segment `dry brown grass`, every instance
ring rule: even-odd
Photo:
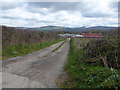
[[[92,41],[92,38],[74,38],[74,40],[73,40],[77,48],[79,49],[86,45],[91,39]]]

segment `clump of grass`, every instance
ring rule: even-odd
[[[14,57],[24,55],[32,52],[38,50],[42,49],[56,43],[61,41],[64,39],[58,39],[60,40],[55,40],[50,42],[46,42],[34,44],[31,45],[25,44],[17,46],[9,46],[5,48],[3,48],[2,53],[2,55],[3,59],[10,58],[10,57]]]
[[[69,78],[66,79],[60,86],[63,88],[116,88],[120,87],[120,72],[118,72],[118,71],[114,69],[110,69],[103,67],[99,65],[94,65],[88,64],[84,62],[84,59],[86,59],[89,57],[85,57],[84,52],[86,51],[83,49],[77,49],[74,43],[73,44],[73,40],[71,40],[70,43],[70,49],[68,57],[68,60],[64,67],[65,72],[67,72]]]
[[[54,52],[58,50],[58,49],[62,47],[62,46],[65,42],[66,41],[62,42],[62,44],[61,44],[56,48],[51,52]]]

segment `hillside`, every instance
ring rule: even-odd
[[[31,28],[27,27],[29,28],[25,27],[27,28],[23,27],[16,27],[22,29],[34,30],[47,31],[65,31],[76,32],[83,31],[96,30],[112,30],[117,29],[117,27],[113,27],[101,26],[87,27],[79,27],[73,28],[58,26],[42,26],[44,27],[39,27]]]

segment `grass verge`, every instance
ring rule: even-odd
[[[3,60],[9,58],[23,55],[30,53],[34,51],[39,50],[54,44],[59,42],[64,40],[53,40],[55,41],[41,43],[30,45],[27,44],[18,46],[11,46],[4,48],[3,48],[2,52],[2,56]]]
[[[66,41],[62,42],[62,44],[61,44],[56,48],[51,52],[54,52],[58,50],[58,49],[62,47],[62,46],[65,42]]]
[[[120,86],[120,72],[114,69],[107,69],[103,67],[97,65],[95,66],[88,64],[83,61],[86,58],[86,59],[88,58],[83,55],[84,51],[83,49],[77,49],[74,43],[73,44],[73,40],[71,40],[70,43],[70,50],[68,56],[68,60],[64,67],[64,71],[66,72],[68,77],[65,79],[63,83],[59,84],[59,87],[64,88],[119,88]]]

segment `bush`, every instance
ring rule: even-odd
[[[80,49],[76,48],[75,42],[74,44],[73,41],[75,39],[71,39],[70,44],[70,50],[68,56],[68,60],[65,65],[64,68],[65,72],[67,72],[68,78],[65,79],[64,83],[61,84],[61,87],[64,88],[119,88],[120,86],[120,72],[117,70],[111,68],[111,69],[103,67],[99,65],[95,65],[86,63],[87,59],[89,59],[89,55],[86,55],[86,51],[84,50],[87,50],[82,48]]]
[[[99,64],[103,66],[105,64],[103,60],[105,60],[107,65],[108,65],[108,67],[116,68],[119,69],[120,68],[119,64],[120,66],[120,59],[119,61],[120,53],[118,45],[118,40],[116,39],[112,40],[114,39],[94,39],[96,40],[92,40],[84,47],[85,53],[86,54],[90,57],[88,58],[92,58],[95,59],[93,58],[98,57],[99,61],[97,62],[101,62]]]

